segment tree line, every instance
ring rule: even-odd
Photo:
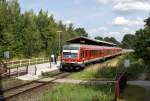
[[[111,42],[117,44],[117,46],[122,47],[124,49],[132,49],[136,52],[134,52],[134,56],[138,58],[143,60],[145,64],[149,64],[148,65],[150,64],[149,60],[150,62],[150,17],[148,17],[148,18],[144,20],[145,24],[144,28],[142,30],[142,28],[136,31],[135,34],[127,34],[124,36],[122,41],[120,42],[118,42],[115,38],[111,37],[107,37],[103,38],[99,36],[98,36],[94,38],[99,40]]]
[[[24,13],[21,13],[20,5],[19,4],[17,0],[1,0],[0,3],[0,57],[2,58],[5,51],[9,51],[11,55],[11,57],[23,58],[27,58],[41,56],[47,56],[51,54],[55,54],[58,55],[59,53],[59,41],[61,41],[60,43],[61,47],[65,42],[67,40],[71,38],[79,36],[83,36],[87,37],[88,35],[84,28],[76,28],[72,23],[68,24],[64,24],[62,21],[56,22],[56,21],[53,16],[53,15],[48,16],[48,12],[46,12],[41,9],[38,13],[39,14],[34,13],[33,10],[28,11]],[[61,33],[58,32],[61,31]]]
[[[150,17],[149,17],[143,21],[145,22],[144,28],[142,28],[136,31],[134,35],[132,34],[126,34],[123,39],[121,43],[121,47],[127,49],[132,49],[136,52],[134,52],[134,56],[138,58],[143,60],[146,65],[150,65],[150,61],[149,63],[150,59]]]
[[[4,58],[3,57],[5,51],[10,51],[11,55],[11,57],[26,58],[36,57],[41,56],[47,56],[51,54],[59,55],[59,42],[61,47],[64,45],[66,40],[79,36],[83,36],[87,37],[88,35],[84,28],[76,28],[71,22],[68,26],[68,24],[65,24],[61,21],[57,22],[54,18],[54,16],[49,14],[41,9],[38,13],[38,14],[34,13],[33,10],[28,11],[24,13],[21,13],[20,5],[19,4],[17,0],[1,0],[0,3],[0,58]],[[146,63],[149,63],[150,57],[150,17],[148,17],[145,21],[145,27],[136,31],[135,35],[131,34],[126,34],[123,39],[122,42],[118,42],[114,37],[107,37],[103,38],[99,36],[94,38],[96,39],[110,42],[114,43],[123,48],[125,48],[134,49],[135,51],[136,56],[143,59]]]

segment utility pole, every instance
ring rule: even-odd
[[[61,51],[61,49],[60,40],[61,42],[60,37],[61,35],[60,34],[63,32],[61,31],[56,31],[59,33],[59,57],[61,53],[60,54]]]

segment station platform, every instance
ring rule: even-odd
[[[29,66],[28,69],[28,74],[22,75],[23,76],[18,76],[17,79],[24,80],[34,80],[39,79],[39,77],[43,74],[41,73],[48,72],[58,70],[60,65],[60,61],[57,61],[57,64],[53,63],[49,64],[51,63],[38,64]],[[22,68],[21,66],[20,68]]]

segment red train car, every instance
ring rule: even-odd
[[[121,48],[115,47],[102,46],[92,45],[76,44],[68,44],[70,45],[66,45],[63,47],[62,54],[61,66],[60,68],[61,70],[65,68],[66,69],[71,69],[84,68],[86,64],[96,61],[100,61],[99,60],[111,57],[121,54],[122,50]]]

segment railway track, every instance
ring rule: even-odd
[[[64,72],[63,73],[59,73],[51,78],[55,78],[47,82],[40,82],[44,79],[46,78],[44,78],[34,81],[30,82],[26,84],[21,85],[7,89],[3,91],[4,93],[3,92],[4,98],[5,99],[9,99],[22,94],[33,90],[40,87],[50,84],[55,84],[51,81],[54,81],[58,79],[67,77],[70,73]]]

